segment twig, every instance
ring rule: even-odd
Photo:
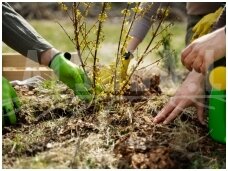
[[[144,52],[145,54],[151,45],[153,41],[157,35],[159,29],[166,16],[165,15],[169,7],[168,6],[166,7],[161,20],[160,21],[155,31],[155,32],[152,37],[149,43]]]
[[[75,39],[75,43],[77,44],[75,44],[78,55],[80,61],[85,74],[87,75],[86,70],[85,72],[85,67],[84,63],[82,59],[80,48],[79,39],[79,34],[78,25],[80,22],[78,18],[77,13],[79,4],[79,2],[77,6],[76,2],[73,2],[73,11],[72,9],[73,15],[73,23],[74,29]]]
[[[135,12],[132,20],[130,26],[126,35],[125,38],[124,42],[122,46],[121,51],[122,52],[125,45],[127,41],[128,35],[129,37],[130,30],[131,30],[134,23],[136,19],[137,13],[138,12]],[[137,4],[137,9],[139,7],[141,3],[139,1]]]
[[[73,22],[73,19],[70,15],[68,10],[67,8],[66,12],[71,21]],[[64,3],[62,2],[59,4],[64,5]]]
[[[92,2],[88,2],[88,4],[87,4],[85,9],[84,10],[84,15],[87,16],[88,14],[88,9],[90,8],[90,4],[92,4]]]
[[[160,35],[162,33],[164,33],[162,32],[166,30],[174,24],[172,23],[170,23],[164,27],[160,32],[158,32],[156,36]],[[172,35],[171,32],[170,35]]]
[[[127,7],[125,8],[126,12],[125,12],[121,28],[121,29],[118,45],[117,54],[115,67],[114,76],[114,94],[116,95],[117,80],[116,76],[117,78],[117,70],[119,62],[119,56],[120,46],[122,39],[123,30],[126,22],[127,11],[129,8],[130,4],[128,3],[127,2]]]
[[[57,21],[56,22],[62,29],[70,40],[75,46],[75,42],[74,41],[69,35],[63,26]]]
[[[137,69],[137,71],[140,70],[144,69],[150,66],[159,62],[164,58],[166,57],[162,57],[152,63],[145,66],[141,68]]]
[[[81,49],[81,53],[82,55],[84,51],[87,47],[89,51],[92,56],[93,56],[93,53],[90,47],[89,48],[89,44],[93,41],[89,41],[88,43],[87,38],[86,33],[87,35],[86,30],[86,25],[84,22],[83,24],[85,28],[84,27],[85,33],[83,33],[83,30],[81,26],[79,30],[82,34],[82,41],[80,42],[80,46],[82,46],[83,41],[85,45],[84,46],[82,50]],[[84,64],[86,61],[87,60],[84,60]]]
[[[96,21],[93,25],[88,31],[85,35],[86,38],[88,35],[96,25],[99,21]]]
[[[95,50],[94,56],[93,67],[93,86],[95,90],[96,86],[96,77],[97,67],[96,69],[97,55],[98,49],[100,42],[99,43],[100,37],[100,36],[102,28],[102,23],[103,23],[102,19],[100,19],[98,25],[97,35],[96,39]],[[105,12],[105,7],[106,9],[107,2],[104,2],[102,8],[101,14],[99,15],[103,16]],[[96,91],[94,91],[94,92],[96,96]]]

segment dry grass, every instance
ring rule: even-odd
[[[19,114],[20,121],[18,125],[3,128],[3,168],[225,168],[225,146],[212,141],[208,135],[207,128],[201,126],[197,120],[194,109],[190,108],[172,123],[168,125],[154,125],[151,121],[169,99],[165,92],[162,93],[156,92],[149,94],[139,99],[115,101],[104,99],[98,103],[99,105],[89,107],[74,96],[73,92],[60,82],[56,81],[46,81],[39,86],[31,89],[27,87],[15,87],[23,103],[21,112]]]

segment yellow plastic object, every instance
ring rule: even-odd
[[[211,29],[213,25],[217,20],[223,10],[223,8],[221,7],[218,9],[213,13],[211,13],[205,16],[194,26],[192,30],[194,34],[193,33],[192,40],[192,41],[206,34],[211,31]]]
[[[217,67],[211,71],[209,77],[209,81],[211,85],[214,88],[212,89],[221,90],[225,90],[226,88],[226,67],[222,66],[218,67]]]

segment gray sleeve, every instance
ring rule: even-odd
[[[5,43],[12,48],[23,55],[28,57],[37,62],[40,62],[40,56],[41,52],[42,52],[53,47],[52,45],[45,40],[42,36],[38,34],[32,26],[21,16],[7,3],[2,3],[2,27],[3,33],[2,31],[3,42]]]
[[[140,14],[139,15],[134,23],[132,28],[130,32],[130,36],[135,37],[141,40],[142,41],[146,35],[150,28],[152,24],[154,19],[156,18],[157,10],[160,8],[168,5],[168,3],[163,2],[157,2],[151,3],[153,2],[146,2],[148,3],[143,3],[140,5],[142,9],[142,13]]]

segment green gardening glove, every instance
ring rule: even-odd
[[[70,61],[67,59],[70,59],[71,55],[70,54],[66,52],[67,53],[60,53],[54,56],[52,60],[49,65],[54,71],[57,76],[58,76],[59,80],[66,84],[66,85],[74,91],[75,95],[76,95],[82,100],[84,100],[88,102],[92,100],[92,95],[90,91],[92,88],[90,79],[88,77],[81,68]]]
[[[19,109],[21,104],[14,89],[10,83],[9,84],[8,80],[3,77],[2,78],[2,110],[3,108],[2,113],[3,113],[2,118],[3,122],[3,126],[7,125],[16,124],[17,120],[15,112],[15,110]]]
[[[193,32],[194,33],[192,37],[192,41],[210,32],[214,24],[217,20],[223,10],[223,8],[221,7],[218,9],[213,13],[211,13],[205,16],[194,26],[192,30]]]

